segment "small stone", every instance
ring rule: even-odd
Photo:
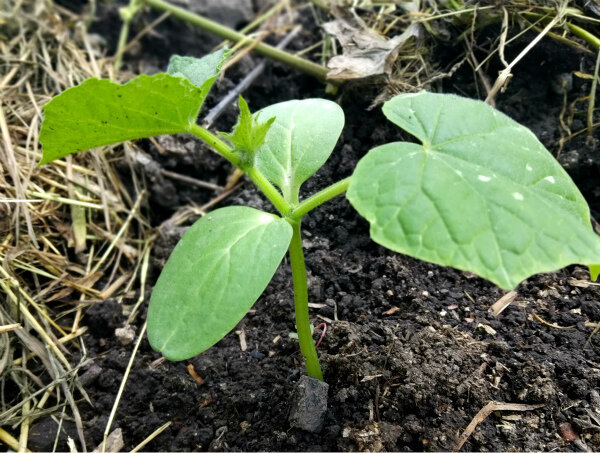
[[[94,364],[78,378],[82,385],[86,386],[91,384],[95,382],[97,378],[101,375],[103,370],[100,366]]]
[[[134,328],[130,325],[126,325],[125,327],[115,329],[115,335],[120,343],[124,346],[131,344],[135,338],[135,332]]]
[[[244,433],[250,428],[251,424],[247,421],[242,421],[239,426],[240,426],[240,433],[242,434]]]
[[[291,426],[310,432],[316,433],[321,431],[327,409],[327,404],[328,384],[317,379],[303,375],[300,379],[292,395],[291,408],[289,418]]]
[[[476,327],[476,329],[481,330],[485,332],[489,335],[491,336],[495,336],[497,331],[490,326],[486,324],[480,323],[478,323]]]

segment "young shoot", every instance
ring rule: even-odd
[[[206,214],[189,228],[171,254],[152,292],[147,320],[149,343],[170,360],[184,360],[207,350],[235,327],[263,292],[287,252],[292,271],[297,333],[309,376],[324,379],[311,334],[308,306],[308,288],[301,233],[302,217],[332,198],[345,193],[352,206],[369,222],[371,239],[389,249],[444,266],[473,272],[508,290],[527,277],[577,263],[588,265],[596,275],[600,261],[600,239],[591,228],[588,205],[568,175],[530,131],[483,102],[450,95],[423,92],[396,96],[382,107],[387,119],[416,137],[421,143],[393,142],[371,149],[358,163],[352,175],[301,201],[300,186],[324,164],[335,147],[344,125],[344,113],[336,103],[323,99],[294,100],[271,105],[253,115],[241,97],[239,121],[231,133],[213,134],[195,121],[229,51],[223,50],[202,58],[173,57],[166,73],[139,76],[123,85],[93,78],[58,95],[45,106],[40,140],[43,146],[42,164],[96,146],[163,134],[184,133],[195,135],[245,173],[276,208],[278,216],[240,205],[221,208]]]

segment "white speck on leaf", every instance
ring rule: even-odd
[[[524,198],[522,194],[518,192],[515,192],[512,194],[514,199],[521,201],[524,199]]]
[[[492,179],[488,176],[482,175],[478,175],[478,179],[483,182],[488,182]]]
[[[264,224],[271,222],[275,219],[274,218],[273,216],[269,214],[264,213],[262,214],[261,214],[258,220],[259,223]]]
[[[548,176],[543,179],[553,184],[555,183],[555,178],[552,176]]]
[[[526,166],[526,170],[530,172],[534,169],[528,164]]]

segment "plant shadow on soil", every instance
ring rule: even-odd
[[[180,363],[161,361],[144,339],[136,359],[112,427],[122,427],[126,449],[131,449],[168,420],[173,423],[146,447],[150,450],[269,450],[273,451],[402,450],[452,450],[460,434],[489,400],[511,403],[544,404],[544,408],[523,412],[496,412],[479,424],[463,448],[467,450],[568,450],[576,448],[561,437],[561,424],[569,423],[592,450],[600,450],[600,398],[595,390],[600,376],[599,338],[589,324],[600,322],[599,287],[586,284],[587,270],[576,267],[530,278],[519,286],[517,300],[497,317],[487,309],[504,294],[498,288],[470,274],[421,262],[386,250],[369,240],[368,226],[341,197],[309,214],[304,222],[304,239],[311,298],[319,307],[310,309],[312,320],[333,319],[319,351],[329,389],[329,407],[321,433],[313,434],[290,428],[287,419],[290,395],[304,369],[296,340],[287,335],[294,330],[291,274],[286,259],[253,309],[234,330],[244,332],[248,350],[242,351],[235,331],[200,356]],[[550,149],[556,149],[563,97],[551,89],[549,76],[591,67],[593,59],[545,40],[533,52],[530,63],[519,65],[506,93],[499,96],[498,107],[534,131]],[[84,319],[91,332],[85,343],[92,363],[79,374],[94,405],[80,404],[89,448],[99,444],[133,346],[121,346],[113,333],[126,319],[118,302],[106,301],[89,308]],[[375,89],[346,90],[340,100],[346,114],[346,129],[329,162],[304,187],[305,196],[350,174],[357,160],[372,146],[403,137],[377,109],[366,111]],[[140,144],[161,168],[224,184],[230,167],[191,137],[179,136],[161,154],[149,141]],[[252,110],[286,99],[324,96],[324,85],[279,64],[271,63],[247,95]],[[151,214],[157,225],[170,216],[174,208],[193,201],[202,205],[215,195],[148,174]],[[562,152],[563,160],[591,203],[593,213],[598,214],[598,193],[593,191],[599,167],[581,138],[568,142]],[[151,282],[155,279],[183,228],[165,228],[155,247]],[[271,210],[264,198],[247,182],[219,206],[240,204]],[[443,90],[476,96],[472,71],[461,68],[452,78],[444,81]],[[209,104],[228,92],[249,62],[227,72],[227,78],[218,82]],[[158,28],[159,39],[176,40],[182,24],[170,19]],[[133,64],[148,56],[165,66],[168,55],[144,55],[157,47],[147,38]],[[570,101],[589,92],[588,82],[577,80],[567,95]],[[563,65],[541,75],[537,67],[552,55]],[[439,46],[439,62],[452,60],[460,50]],[[216,126],[226,131],[236,119],[232,110]],[[32,426],[32,434],[48,429],[43,419]],[[532,316],[532,310],[549,323],[570,328],[562,329],[543,324]],[[189,364],[204,381],[200,386],[188,372]],[[190,53],[199,55],[210,50],[195,44]],[[43,435],[29,445],[44,450]],[[183,146],[188,153],[172,151]],[[145,314],[137,319],[139,330]],[[557,52],[570,54],[561,59]]]

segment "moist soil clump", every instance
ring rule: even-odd
[[[586,269],[574,267],[528,279],[518,287],[515,301],[498,316],[488,311],[504,292],[471,274],[422,262],[386,250],[370,240],[368,226],[342,196],[308,214],[303,224],[313,324],[327,323],[328,329],[318,350],[329,387],[327,412],[320,432],[311,433],[289,426],[290,397],[304,371],[297,341],[289,335],[295,331],[291,272],[285,260],[252,310],[230,334],[206,352],[185,362],[166,362],[143,338],[112,426],[122,429],[126,449],[131,449],[169,420],[170,426],[146,446],[145,450],[200,451],[259,450],[284,451],[373,451],[452,450],[473,418],[490,401],[541,406],[523,411],[497,411],[480,421],[462,449],[471,450],[576,450],[585,444],[591,450],[600,450],[600,399],[597,390],[600,373],[599,338],[594,329],[600,321],[600,287],[591,283]],[[530,53],[534,63],[519,65],[506,92],[498,97],[497,107],[530,128],[552,152],[556,152],[583,191],[596,215],[599,209],[597,188],[598,160],[585,136],[561,142],[565,135],[559,123],[565,104],[589,93],[589,80],[575,79],[563,91],[552,88],[554,74],[540,74],[539,66],[560,51],[566,54],[557,76],[593,66],[593,59],[545,40]],[[170,219],[177,207],[208,204],[216,194],[164,177],[163,169],[223,186],[232,172],[228,164],[191,137],[179,136],[140,144],[147,159],[137,165],[148,183],[150,216],[159,229],[147,294],[175,243],[189,224],[178,225]],[[80,404],[89,449],[99,445],[132,351],[132,344],[122,345],[114,331],[125,324],[127,305],[107,300],[86,310],[88,364],[79,374],[93,405]],[[378,90],[374,87],[346,87],[338,97],[347,117],[341,140],[326,165],[302,188],[305,196],[351,174],[357,160],[375,145],[406,138],[376,108],[368,110]],[[245,95],[253,111],[288,98],[326,97],[324,85],[278,63],[269,63],[264,73]],[[125,63],[135,69],[149,62],[164,69],[170,52],[150,53],[183,36],[180,23],[168,18]],[[464,67],[432,89],[478,97],[478,87],[470,68]],[[273,212],[267,201],[246,181],[218,206],[245,205]],[[206,105],[214,105],[260,57],[250,56],[218,82]],[[211,50],[198,41],[192,46],[179,41],[177,51],[199,56]],[[461,50],[446,46],[435,48],[437,62],[453,61]],[[229,130],[237,115],[232,108],[213,127],[218,130]],[[106,9],[96,27],[105,30],[115,11]],[[304,35],[291,47],[304,48],[316,36]],[[40,436],[36,447],[45,451],[53,447]],[[517,52],[525,45],[518,39],[510,50]],[[138,333],[146,317],[143,312],[136,321]],[[45,431],[43,418],[31,428]]]

